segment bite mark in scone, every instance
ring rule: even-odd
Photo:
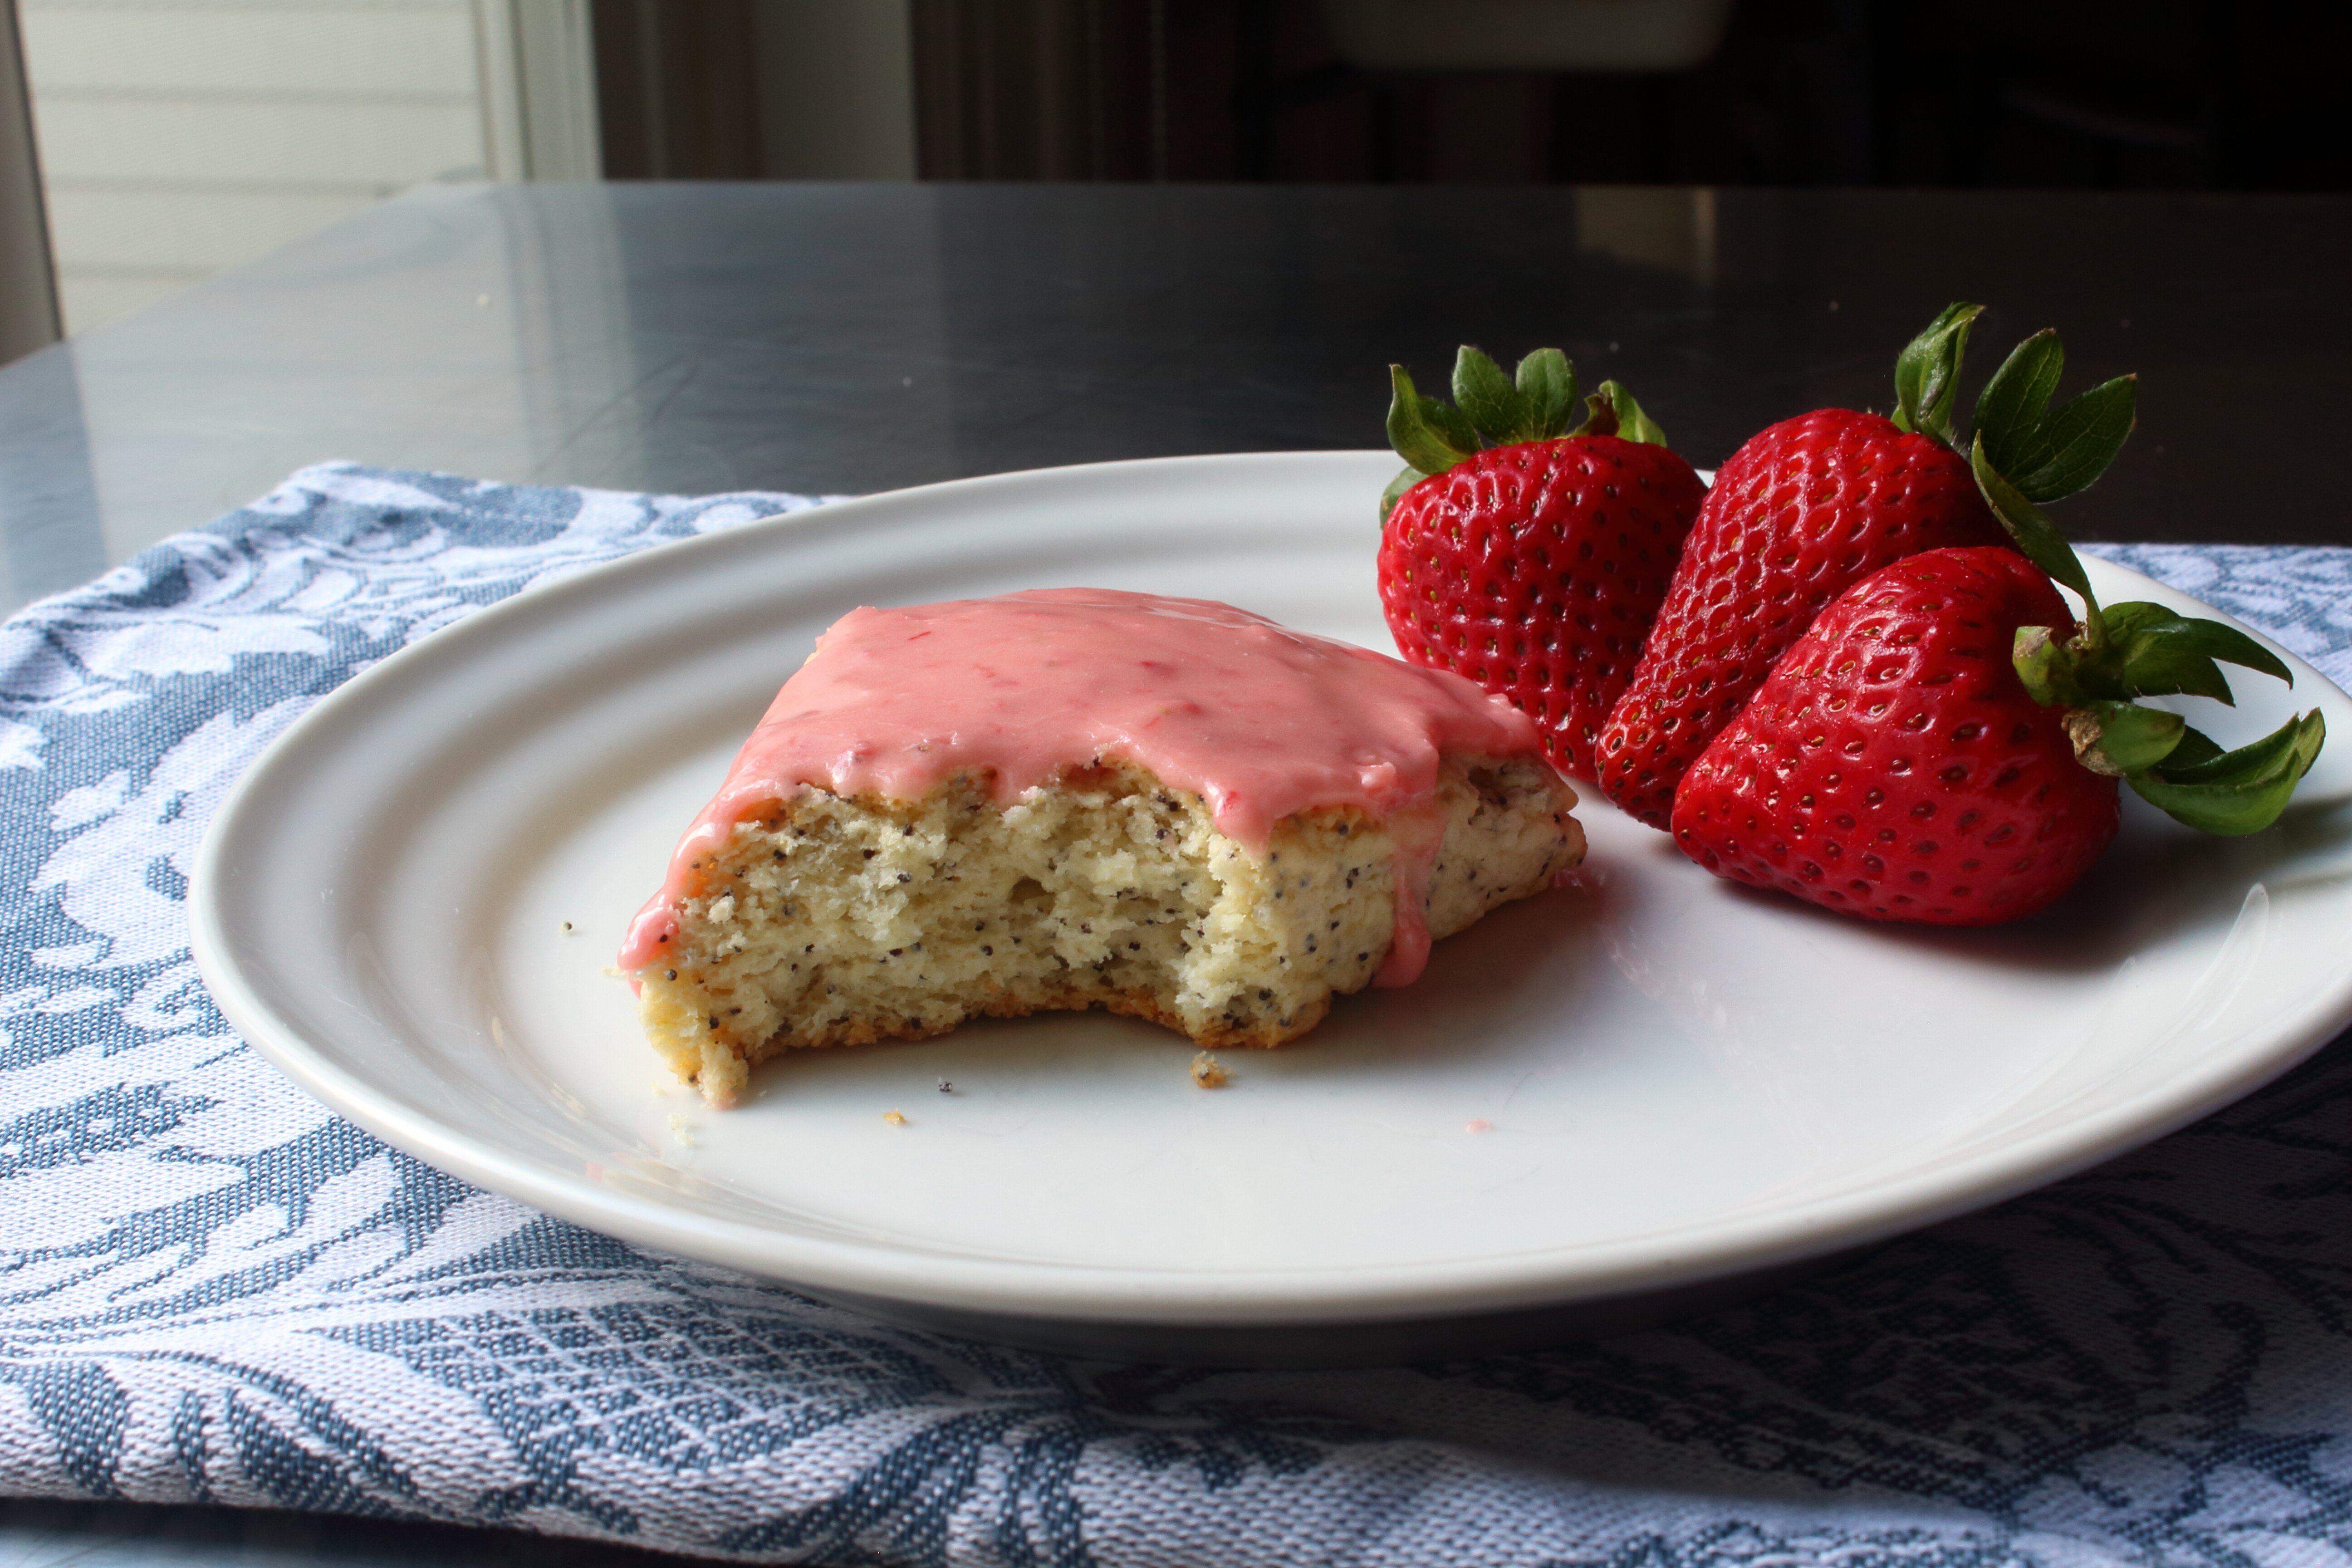
[[[1541,758],[1526,717],[1456,678],[1297,634],[1219,605],[1074,590],[847,616],[783,690],[673,862],[669,881],[637,920],[621,963],[636,979],[646,1035],[672,1069],[720,1106],[739,1099],[752,1064],[790,1049],[934,1036],[971,1018],[1098,1006],[1171,1026],[1202,1047],[1275,1047],[1311,1030],[1339,994],[1417,976],[1428,947],[1503,903],[1540,890],[1584,853],[1573,794]],[[1119,647],[1087,641],[1108,623],[1121,627]],[[908,644],[932,661],[910,669]],[[1296,703],[1308,711],[1269,730]]]

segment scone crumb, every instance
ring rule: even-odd
[[[1225,1068],[1209,1051],[1202,1050],[1193,1058],[1190,1066],[1190,1075],[1194,1084],[1206,1089],[1221,1088],[1229,1082],[1229,1076]]]
[[[668,945],[648,943],[635,974],[645,1030],[666,1060],[716,1106],[734,1103],[755,1063],[790,1050],[938,1036],[970,1019],[1099,1006],[1181,1030],[1199,1052],[1279,1045],[1316,1026],[1336,997],[1370,985],[1393,943],[1397,843],[1386,825],[1352,807],[1313,807],[1275,823],[1261,854],[1221,833],[1204,802],[1129,763],[1056,776],[1001,805],[990,777],[958,772],[916,800],[810,790],[762,805],[698,860]],[[1538,759],[1455,756],[1442,761],[1434,792],[1444,824],[1423,915],[1432,942],[1444,939],[1511,898],[1538,892],[1563,860],[1581,856],[1567,787]],[[1204,1089],[1231,1081],[1213,1055],[1190,1075]]]
[[[695,1147],[692,1124],[684,1113],[672,1113],[668,1119],[668,1128],[673,1138],[681,1145],[687,1147]]]
[[[562,934],[572,934],[575,929],[572,921],[566,920],[560,922],[560,929]]]
[[[894,1126],[904,1126],[908,1124],[908,1119],[899,1111],[894,1109],[885,1112],[882,1118],[886,1123]]]

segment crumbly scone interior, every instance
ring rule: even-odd
[[[1205,802],[1129,764],[1078,769],[999,808],[981,779],[958,775],[920,801],[836,796],[812,787],[738,826],[694,868],[666,955],[638,973],[642,1021],[670,1068],[722,1105],[740,1096],[750,1064],[785,1049],[934,1035],[971,1017],[1098,1006],[1161,1022],[1204,1046],[1275,1046],[1313,1027],[1337,994],[1367,985],[1389,949],[1393,925],[1392,839],[1387,827],[1349,808],[1319,808],[1279,822],[1262,858],[1218,832]],[[1423,901],[1433,939],[1461,930],[1499,903],[1537,891],[1583,853],[1571,793],[1541,763],[1471,761],[1446,764],[1438,792],[1446,828]]]

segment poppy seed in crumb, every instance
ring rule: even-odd
[[[700,1002],[711,1032],[696,1040],[705,1094],[719,1104],[753,1066],[787,1047],[940,1034],[973,1016],[1111,1004],[1192,1035],[1195,1047],[1278,1044],[1313,1026],[1337,993],[1362,988],[1377,970],[1370,951],[1322,952],[1342,931],[1364,931],[1395,901],[1395,849],[1381,821],[1361,847],[1336,813],[1302,814],[1256,850],[1217,830],[1200,794],[1135,788],[1137,769],[1106,763],[1106,770],[992,809],[989,788],[960,781],[926,798],[874,806],[815,792],[750,822],[693,873],[668,951],[690,953],[648,1017],[658,1046],[666,1026],[694,1037],[678,1001]],[[1420,890],[1434,931],[1450,931],[1566,859],[1542,835],[1528,838],[1527,809],[1557,810],[1558,784],[1530,762],[1500,786],[1511,829],[1492,843],[1476,832]],[[895,822],[899,841],[924,839],[924,876],[903,856],[878,879],[867,875]],[[1444,807],[1461,818],[1466,795],[1449,784]],[[795,839],[824,847],[815,862],[789,849]],[[801,940],[805,963],[790,960],[792,939]],[[934,1073],[940,1095],[961,1091]],[[959,928],[982,939],[960,947]]]

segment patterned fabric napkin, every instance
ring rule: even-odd
[[[964,1564],[1695,1564],[2188,1563],[2319,1568],[2352,1559],[2352,1057],[2342,1045],[2232,1110],[2084,1176],[1884,1247],[1791,1289],[1666,1331],[1534,1355],[1350,1373],[1223,1373],[1079,1363],[889,1329],[720,1270],[638,1251],[465,1186],[333,1118],[239,1044],[210,1004],[187,955],[184,879],[207,816],[245,764],[310,702],[362,668],[488,602],[658,542],[812,503],[780,494],[689,499],[541,489],[329,466],[0,627],[0,1490],[259,1506],[511,1526],[751,1560]],[[2341,682],[2352,678],[2352,551],[2145,547],[2106,552],[2267,629]]]

